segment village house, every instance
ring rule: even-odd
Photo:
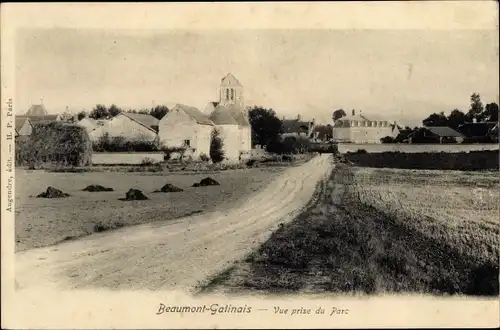
[[[219,136],[223,142],[224,159],[229,162],[236,162],[242,159],[250,157],[251,151],[251,128],[248,117],[248,114],[244,106],[244,91],[242,85],[235,76],[230,73],[221,79],[219,89],[219,101],[215,102],[209,102],[205,109],[205,113],[210,112],[209,118],[215,126],[215,129],[219,132]]]
[[[158,136],[157,134],[158,130],[159,120],[148,114],[140,114],[121,112],[121,113],[107,121],[102,125],[97,127],[89,132],[89,136],[92,141],[96,141],[107,133],[110,138],[117,137],[122,137],[128,140],[144,141],[151,142],[158,142]]]
[[[309,139],[314,138],[313,134],[315,126],[315,119],[312,119],[312,121],[306,121],[302,120],[300,113],[295,119],[287,119],[283,116],[282,123],[282,127],[283,131],[282,136],[283,139],[288,138],[300,138],[298,137]]]
[[[449,127],[445,126],[436,126],[432,127],[421,127],[416,131],[408,135],[408,142],[411,143],[460,143],[464,140],[464,135],[456,131]]]
[[[333,127],[329,124],[327,125],[316,125],[313,129],[313,131],[312,136],[310,140],[313,142],[328,142],[332,140],[333,136]]]
[[[30,117],[22,116],[16,116],[15,119],[15,137],[29,136],[32,134],[33,126],[29,118]]]
[[[167,149],[183,149],[194,159],[198,159],[204,155],[209,157],[210,153],[211,136],[214,126],[213,122],[197,108],[181,104],[177,104],[158,122],[159,129],[158,134],[160,147]]]
[[[396,137],[399,133],[396,123],[385,120],[371,120],[362,115],[356,115],[355,110],[352,110],[352,114],[336,120],[333,127],[333,140],[337,142],[352,143],[381,143],[381,138],[388,136],[392,137]]]
[[[465,123],[459,126],[457,130],[464,135],[466,139],[472,142],[494,142],[498,141],[498,133],[495,134],[495,126],[498,130],[498,122],[474,122],[470,123]]]

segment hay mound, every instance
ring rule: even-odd
[[[182,189],[177,187],[171,184],[168,183],[164,185],[160,190],[156,190],[155,192],[165,192],[163,193],[170,192],[181,192],[184,190]]]
[[[220,183],[213,179],[209,177],[203,179],[198,183],[193,184],[193,187],[210,186],[220,185]]]
[[[62,198],[69,197],[70,195],[59,190],[53,187],[49,186],[46,191],[37,195],[37,198]]]
[[[135,189],[128,189],[130,190],[126,193],[126,197],[120,200],[128,201],[135,200],[148,200],[149,198],[144,195],[141,190]]]
[[[114,189],[113,188],[109,188],[99,185],[90,185],[83,189],[83,191],[94,192],[112,191],[114,191]]]

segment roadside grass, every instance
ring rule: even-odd
[[[248,290],[280,293],[295,292],[332,292],[352,294],[413,293],[441,294],[498,295],[498,244],[493,245],[479,241],[485,235],[472,235],[465,239],[450,239],[449,229],[444,223],[439,228],[432,217],[419,217],[417,212],[411,216],[382,211],[366,203],[358,195],[363,186],[356,184],[356,177],[350,167],[339,164],[332,173],[317,203],[292,222],[280,227],[259,249],[237,264],[226,281],[218,287],[228,293]],[[488,231],[492,240],[498,239],[498,226],[495,231]],[[475,245],[472,253],[464,252]],[[475,224],[476,231],[481,227]]]

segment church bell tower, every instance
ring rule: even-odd
[[[244,108],[243,94],[243,87],[236,77],[230,73],[223,78],[222,78],[219,90],[219,98],[220,104],[225,105],[235,105],[239,107]]]

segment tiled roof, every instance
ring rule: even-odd
[[[26,113],[26,116],[44,116],[48,115],[47,111],[44,106],[43,104],[36,104],[38,105],[33,105],[30,107]]]
[[[209,117],[212,122],[217,125],[233,125],[246,126],[250,126],[249,122],[247,117],[239,106],[235,105],[221,105],[219,104],[214,110]]]
[[[128,113],[122,112],[120,114],[125,116],[138,123],[156,132],[158,131],[159,120],[156,118],[148,114],[144,114]]]
[[[282,122],[283,133],[298,133],[303,132],[308,133],[309,129],[309,122],[301,121],[297,119],[283,119]]]
[[[204,114],[198,109],[194,107],[185,105],[183,104],[176,104],[172,109],[172,110],[177,109],[184,111],[185,113],[193,119],[199,124],[208,125],[213,125],[213,123],[209,118],[208,116]]]
[[[16,116],[15,119],[15,130],[18,131],[21,129],[26,122],[27,121],[29,121],[29,118],[25,116]]]
[[[449,127],[443,126],[435,126],[433,127],[426,127],[422,128],[425,129],[440,137],[463,137],[463,135]]]
[[[22,116],[28,118],[29,118],[31,122],[33,125],[38,124],[50,122],[55,121],[59,118],[59,115],[52,115],[38,116],[34,116],[31,115],[27,116]]]
[[[231,73],[228,73],[226,76],[221,79],[221,86],[228,85],[235,86],[233,85],[242,86],[238,79]]]
[[[471,137],[475,137],[484,136],[488,135],[491,130],[497,125],[497,122],[484,122],[480,123],[467,123],[463,124],[458,127],[458,131],[465,135],[466,136]]]

